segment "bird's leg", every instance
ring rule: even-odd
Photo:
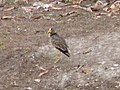
[[[58,63],[60,59],[59,52],[56,48],[56,59],[55,63]]]

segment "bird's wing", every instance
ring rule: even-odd
[[[51,41],[54,47],[55,46],[57,48],[62,49],[60,50],[66,51],[68,47],[64,39],[58,35],[55,36],[51,38]]]
[[[53,35],[51,38],[51,42],[53,46],[59,50],[67,56],[70,57],[70,52],[69,54],[67,47],[68,49],[68,47],[64,39],[58,35]]]

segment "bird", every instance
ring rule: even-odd
[[[65,39],[59,35],[57,33],[53,28],[49,28],[48,32],[50,39],[51,44],[58,50],[64,54],[68,57],[70,57],[70,54],[68,50],[68,45],[66,43]],[[57,61],[59,61],[58,59]]]

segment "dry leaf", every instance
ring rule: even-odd
[[[16,17],[14,16],[2,16],[1,18],[2,20],[13,19]]]
[[[120,1],[117,1],[113,3],[108,10],[108,12],[109,12],[107,16],[111,16],[119,14],[120,10]]]
[[[46,69],[42,67],[39,67],[40,70],[46,71]]]
[[[40,77],[48,73],[48,70],[45,71],[39,74],[39,78]]]
[[[24,3],[29,3],[29,0],[15,0],[14,3],[21,3],[26,2]]]
[[[46,71],[46,69],[42,67],[37,64],[35,66],[39,68],[41,70]]]
[[[111,5],[110,10],[112,13],[116,13],[116,12],[120,11],[120,1],[117,1],[115,2]]]
[[[15,9],[15,7],[11,7],[3,10],[6,11],[10,11],[14,9]]]
[[[82,6],[78,5],[71,5],[71,7],[76,8],[80,8]]]
[[[87,54],[93,51],[90,49],[86,50],[88,51],[83,52],[83,54]]]
[[[33,12],[31,11],[38,9],[35,7],[30,6],[26,7],[22,7],[22,9],[26,12]]]
[[[81,4],[83,0],[73,0],[74,1],[71,3],[75,4],[79,4],[80,5]]]
[[[87,7],[82,7],[79,5],[71,5],[71,7],[75,8],[79,8],[86,11],[91,12],[92,12],[91,8],[90,7],[86,8]]]
[[[93,12],[92,11],[90,7],[87,8],[83,7],[79,7],[82,9],[89,12]]]
[[[87,74],[92,72],[92,68],[90,67],[85,66],[81,68],[82,72],[83,73]]]
[[[105,6],[102,1],[100,1],[98,0],[95,4],[94,6],[91,6],[91,10],[94,11],[98,11],[102,9],[103,9],[104,5]]]

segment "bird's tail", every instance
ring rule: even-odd
[[[70,53],[69,52],[67,48],[64,52],[62,49],[58,48],[57,49],[59,50],[67,56],[70,57]]]
[[[70,53],[68,51],[64,51],[66,52],[62,52],[67,56],[70,57]]]

